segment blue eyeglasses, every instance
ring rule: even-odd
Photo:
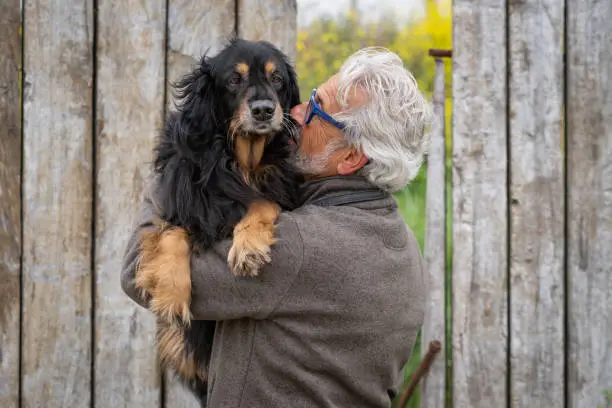
[[[342,123],[336,120],[320,108],[320,105],[316,102],[315,97],[317,90],[315,87],[312,92],[310,97],[308,106],[307,106],[304,118],[304,123],[309,124],[312,120],[312,118],[316,115],[338,128],[340,129],[344,129],[345,125]]]

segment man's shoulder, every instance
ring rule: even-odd
[[[306,205],[290,213],[284,213],[281,217],[285,223],[294,225],[295,230],[299,232],[301,239],[305,246],[337,245],[339,240],[357,249],[369,244],[382,245],[390,249],[402,249],[413,245],[416,241],[414,235],[395,206],[390,206],[372,209],[349,206],[328,206]]]

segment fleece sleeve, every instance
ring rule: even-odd
[[[291,214],[282,212],[279,218],[275,233],[276,241],[271,250],[271,262],[262,268],[258,277],[237,277],[230,272],[227,262],[228,254],[232,244],[231,239],[220,241],[207,251],[202,251],[199,255],[192,254],[190,262],[191,266],[192,294],[191,310],[194,320],[229,320],[249,317],[259,319],[265,319],[287,293],[301,268],[303,257],[303,242],[296,223]],[[121,277],[122,288],[127,295],[143,307],[147,307],[148,299],[141,297],[134,283],[137,262],[140,255],[140,246],[139,237],[145,229],[152,228],[156,212],[150,191],[144,196],[137,220],[129,238],[123,261]]]

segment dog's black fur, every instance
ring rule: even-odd
[[[288,111],[300,102],[296,75],[286,56],[270,43],[233,39],[229,45],[212,58],[204,56],[197,67],[175,85],[178,100],[177,109],[169,114],[156,147],[154,167],[158,180],[157,200],[161,208],[161,219],[171,225],[184,228],[188,234],[193,252],[205,250],[219,240],[230,237],[234,227],[245,214],[249,203],[262,198],[275,202],[283,209],[294,209],[298,203],[296,187],[299,176],[290,163],[294,125]],[[269,137],[260,165],[268,165],[264,175],[253,174],[252,183],[246,183],[235,154],[234,137],[258,137],[262,134],[250,134],[246,125],[236,134],[229,126],[242,104],[264,99],[279,103],[283,112],[283,127]],[[193,320],[189,326],[184,326],[186,352],[192,353],[199,367],[208,367],[215,322]],[[205,406],[207,385],[201,380],[182,379]],[[235,68],[241,61],[249,67],[248,77],[240,78]],[[273,60],[277,68],[272,79],[265,69],[265,63]]]

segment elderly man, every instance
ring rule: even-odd
[[[303,206],[292,212],[282,213],[279,218],[270,263],[264,267],[258,279],[236,278],[228,270],[227,259],[232,240],[221,242],[208,252],[191,256],[192,284],[196,291],[191,308],[194,319],[218,320],[211,361],[208,407],[389,407],[402,382],[401,370],[409,357],[423,319],[425,291],[422,260],[417,241],[398,211],[396,201],[390,193],[407,185],[418,172],[425,149],[425,128],[430,116],[430,110],[413,77],[403,66],[399,56],[384,49],[363,49],[348,58],[337,74],[312,92],[309,101],[293,108],[292,114],[301,126],[296,164],[308,176],[303,188]],[[122,278],[123,288],[130,297],[140,302],[133,281],[138,253],[136,229],[127,250]],[[153,217],[151,201],[145,207]]]

